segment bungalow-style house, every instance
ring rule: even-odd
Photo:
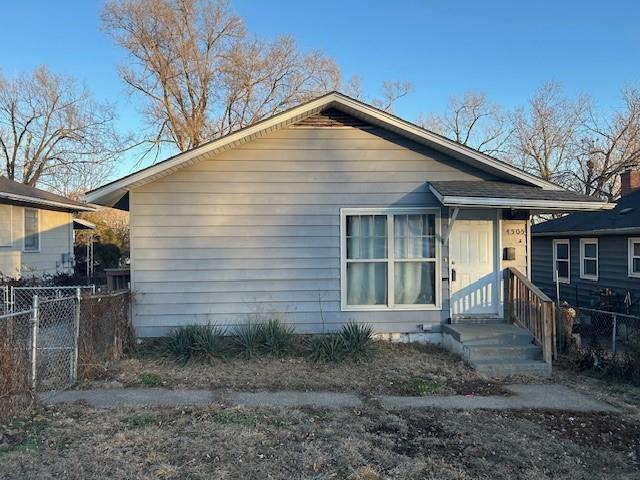
[[[628,170],[621,175],[621,195],[614,210],[576,213],[536,225],[532,229],[533,234],[532,253],[532,270],[533,282],[549,295],[556,298],[556,277],[561,299],[575,306],[596,308],[640,315],[640,171]]]
[[[74,212],[96,210],[92,207],[77,201],[10,180],[0,175],[0,280],[9,278],[38,277],[63,273],[72,274],[74,265],[73,251],[74,243]],[[84,225],[77,228],[86,228]]]
[[[456,349],[465,341],[491,338],[490,345],[508,338],[521,340],[527,357],[534,337],[516,326],[504,324],[503,274],[509,268],[517,269],[525,281],[529,274],[529,219],[532,211],[598,210],[609,206],[606,202],[562,190],[558,186],[335,91],[88,192],[89,202],[130,211],[131,287],[135,291],[134,324],[140,337],[158,337],[178,326],[195,323],[229,326],[252,319],[278,317],[302,333],[330,331],[349,321],[367,322],[380,334],[441,341],[444,333]]]

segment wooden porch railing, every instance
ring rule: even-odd
[[[511,267],[508,270],[508,313],[510,321],[530,331],[538,345],[543,349],[543,360],[550,365],[555,354],[555,306],[553,301],[538,288],[530,282],[528,278],[515,268]]]

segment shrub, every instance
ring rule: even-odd
[[[263,344],[264,334],[264,325],[260,323],[249,321],[249,322],[238,325],[234,328],[234,342],[240,353],[242,355],[246,358],[251,358],[260,352]]]
[[[371,326],[354,322],[350,322],[342,327],[339,333],[344,345],[345,353],[355,360],[362,360],[370,357],[377,351],[377,346],[373,337],[374,331]]]
[[[272,319],[262,326],[262,348],[268,353],[279,356],[286,355],[292,351],[294,343],[294,331],[292,327],[285,325],[277,319]]]
[[[332,334],[312,335],[308,340],[307,345],[308,355],[309,359],[315,362],[339,362],[345,359],[345,348],[344,341],[341,335],[337,333],[330,333]]]
[[[209,325],[188,325],[175,329],[163,339],[163,350],[167,353],[182,361],[187,361],[195,359],[205,360],[217,356],[224,356],[225,350],[224,336],[225,332],[220,327]]]
[[[605,378],[625,383],[640,385],[640,343],[634,342],[627,351],[622,351],[615,353],[609,352],[599,348],[584,348],[576,350],[573,355],[573,363],[575,368],[582,371],[591,371]]]

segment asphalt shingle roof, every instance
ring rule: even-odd
[[[79,207],[86,210],[89,206],[87,204],[75,201],[65,197],[33,187],[13,181],[3,176],[0,176],[0,198],[15,195],[25,197],[25,202],[33,201],[33,203],[52,202],[63,204],[73,211],[73,207]]]
[[[490,198],[508,198],[530,200],[565,201],[572,202],[603,202],[601,199],[565,190],[546,190],[536,187],[497,181],[486,181],[440,181],[430,182],[434,189],[442,195],[447,196],[481,197]]]
[[[616,206],[613,210],[590,212],[581,212],[572,214],[536,225],[532,227],[532,233],[537,234],[563,232],[600,231],[606,230],[640,228],[640,190],[639,190],[620,198],[616,202]]]

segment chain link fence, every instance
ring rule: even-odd
[[[578,342],[578,348],[595,348],[613,352],[626,351],[631,348],[636,348],[640,343],[640,316],[630,315],[614,312],[588,308],[565,307],[561,309],[562,333],[563,342],[566,346],[571,336]]]
[[[0,421],[12,414],[26,408],[33,401],[32,386],[34,360],[33,339],[34,330],[33,311],[28,311],[11,313],[0,316]]]
[[[77,352],[79,313],[79,291],[75,296],[47,299],[41,301],[39,296],[33,298],[34,304],[37,337],[36,342],[36,381],[34,388],[39,391],[63,389],[75,383],[77,376]]]
[[[104,374],[106,362],[118,360],[133,349],[135,334],[131,323],[130,306],[131,293],[126,290],[117,292],[83,296],[81,303],[81,316],[78,349],[79,360],[78,369],[78,376],[82,379],[89,379],[99,377]]]
[[[0,315],[4,315],[10,312],[10,291],[8,285],[0,285]]]
[[[105,361],[116,360],[131,349],[135,336],[130,321],[130,291],[82,296],[82,291],[78,287],[72,295],[51,298],[32,295],[30,308],[20,311],[14,310],[0,317],[0,421],[18,411],[33,400],[34,392],[65,389],[72,385],[80,378],[93,378]]]
[[[78,289],[83,294],[96,294],[96,285],[90,285],[88,286],[38,286],[18,287],[14,286],[8,287],[7,300],[8,305],[4,308],[8,311],[18,311],[32,308],[32,300],[34,295],[38,295],[41,302],[45,300],[59,298],[75,296]]]

